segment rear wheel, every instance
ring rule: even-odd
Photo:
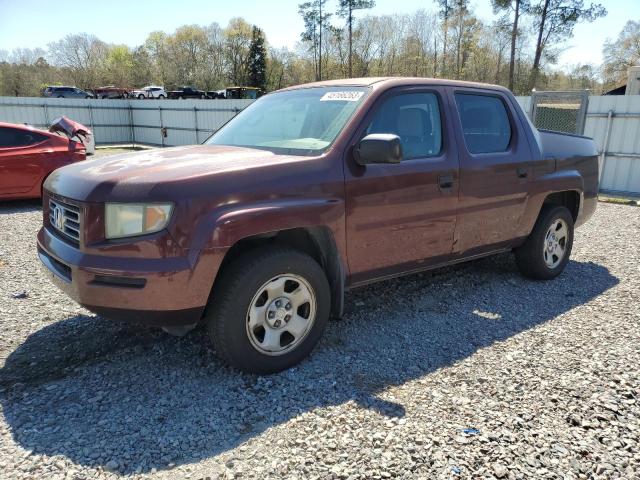
[[[291,367],[308,355],[320,339],[328,321],[330,306],[330,289],[324,272],[314,259],[293,249],[277,247],[263,247],[253,251],[236,260],[225,269],[216,283],[206,318],[208,331],[219,356],[228,363],[244,372],[264,374],[277,372]]]
[[[140,100],[144,99],[144,95],[143,94],[139,94],[137,98]]]
[[[569,260],[573,244],[574,230],[574,220],[568,209],[562,206],[544,206],[532,231],[525,243],[515,251],[516,261],[521,273],[526,276],[535,279],[545,280],[554,278],[562,272]]]

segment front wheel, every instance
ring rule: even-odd
[[[554,278],[562,272],[568,263],[572,248],[574,235],[574,220],[569,210],[562,206],[544,206],[532,231],[524,244],[515,251],[517,264],[522,274],[530,278],[541,280],[546,280]]]
[[[225,268],[216,283],[206,317],[208,331],[219,356],[229,364],[245,372],[263,374],[274,373],[291,367],[307,356],[318,342],[328,322],[330,306],[330,290],[326,276],[316,261],[309,256],[289,248],[273,247],[262,247],[246,254]]]

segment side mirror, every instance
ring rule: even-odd
[[[403,155],[401,142],[399,136],[392,134],[369,134],[362,139],[355,150],[355,159],[360,165],[375,164],[388,164],[386,163],[396,164],[401,162]]]

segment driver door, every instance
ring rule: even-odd
[[[436,87],[404,87],[387,92],[376,103],[363,123],[353,145],[369,133],[385,133],[399,135],[403,149],[403,161],[398,164],[371,164],[363,166],[356,163],[352,155],[348,153],[346,173],[346,217],[348,260],[353,285],[378,278],[415,270],[446,261],[452,254],[458,196],[458,150],[450,134],[451,127],[447,112],[447,97],[444,90]]]

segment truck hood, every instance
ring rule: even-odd
[[[216,145],[196,145],[159,149],[153,149],[89,160],[66,166],[53,172],[45,183],[45,189],[65,197],[81,201],[94,201],[99,202],[110,201],[171,200],[172,196],[184,197],[191,193],[196,196],[204,190],[211,192],[211,182],[217,180],[228,182],[250,170],[277,168],[283,164],[310,161],[310,157],[280,155],[267,151],[256,149]]]

